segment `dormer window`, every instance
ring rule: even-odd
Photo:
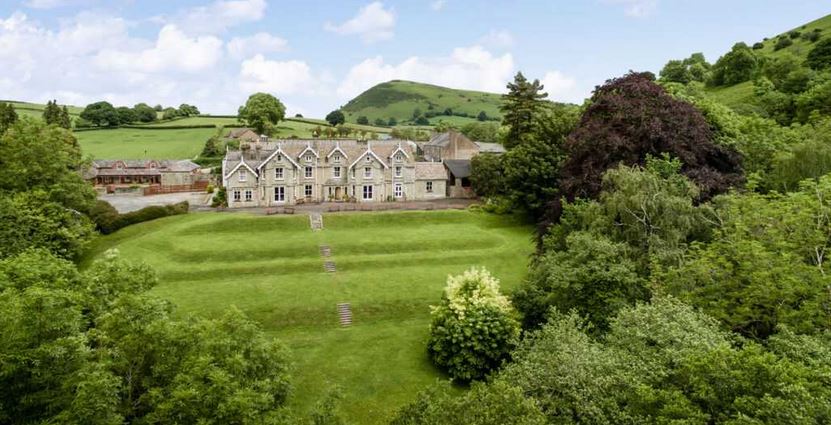
[[[240,169],[239,172],[239,180],[240,182],[244,182],[247,181],[247,170],[243,169]]]
[[[305,157],[305,161],[308,162],[312,162],[313,158],[314,157],[310,154],[307,154]]]
[[[340,162],[341,157],[339,156],[341,155],[337,153],[333,155],[333,161],[336,162]]]
[[[401,153],[397,153],[395,156],[395,160],[400,162],[401,161],[403,160],[403,157]]]
[[[278,162],[282,162],[282,156],[281,154],[277,154],[276,157],[276,161]]]

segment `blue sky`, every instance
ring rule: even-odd
[[[210,113],[233,113],[253,91],[272,92],[287,105],[289,112],[321,117],[372,85],[391,79],[408,79],[461,88],[501,92],[516,70],[543,81],[554,100],[580,102],[597,84],[632,69],[657,72],[666,61],[700,51],[712,62],[738,40],[752,43],[831,13],[831,4],[826,0],[751,1],[747,0],[579,0],[517,1],[432,0],[417,1],[133,0],[0,0],[0,98],[39,101],[55,98],[64,103],[83,105],[103,98],[118,105],[191,103]]]

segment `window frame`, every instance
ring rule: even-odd
[[[276,167],[275,170],[275,179],[278,180],[284,180],[285,176],[283,167]]]
[[[245,192],[245,202],[252,202],[253,200],[253,190],[251,189],[246,189]]]
[[[238,171],[238,181],[241,182],[247,182],[247,170],[243,168],[240,168]]]
[[[283,186],[276,186],[278,187],[274,187],[274,202],[276,202],[280,203],[285,202],[285,187]]]
[[[372,178],[372,167],[365,167],[364,172],[364,178]]]
[[[401,183],[395,183],[394,188],[394,197],[397,198],[403,198],[404,194],[403,184]]]
[[[372,200],[374,194],[373,185],[363,185],[362,194],[362,200]]]
[[[242,198],[241,190],[234,190],[233,193],[233,198],[234,202],[241,202]]]
[[[314,178],[314,167],[310,166],[305,166],[304,173],[304,178],[310,179],[308,178]]]
[[[432,181],[428,181],[427,180],[425,189],[427,193],[433,193],[433,183]]]
[[[341,167],[339,166],[334,166],[333,169],[333,177],[336,178],[340,178],[342,174],[341,173]]]
[[[307,198],[311,198],[313,195],[313,186],[309,184],[306,184],[304,187],[304,196]]]
[[[402,177],[403,175],[403,167],[401,166],[395,166],[395,177]]]

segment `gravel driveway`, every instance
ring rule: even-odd
[[[188,201],[190,205],[191,209],[205,206],[207,200],[210,196],[204,192],[183,192],[178,193],[143,196],[139,194],[113,194],[99,195],[99,199],[109,202],[114,207],[121,213],[133,211],[149,206],[158,206],[178,203],[184,201]]]

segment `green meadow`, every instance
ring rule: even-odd
[[[136,225],[97,240],[87,256],[87,262],[110,248],[117,248],[125,258],[148,263],[158,271],[161,282],[153,291],[176,304],[181,315],[215,316],[234,305],[259,322],[269,334],[285,342],[293,351],[295,387],[289,407],[304,414],[334,388],[342,394],[340,412],[352,423],[384,423],[397,408],[413,399],[416,393],[444,376],[431,365],[425,350],[429,321],[429,306],[439,301],[447,275],[460,273],[472,266],[485,266],[502,281],[503,290],[511,291],[523,278],[532,249],[531,228],[508,217],[468,211],[347,213],[324,215],[324,231],[310,231],[308,216],[258,216],[241,213],[201,213],[172,217]],[[337,303],[351,303],[354,325],[344,328],[338,323]],[[325,273],[319,246],[330,245],[337,272]]]

